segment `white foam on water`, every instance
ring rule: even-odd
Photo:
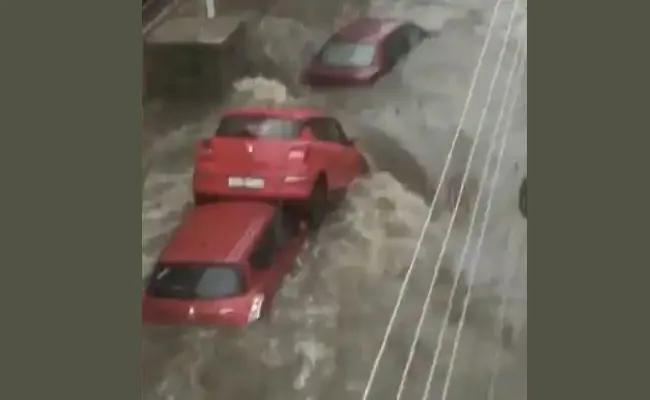
[[[344,207],[335,214],[317,238],[301,255],[297,274],[287,281],[276,301],[272,325],[257,326],[233,338],[220,332],[187,333],[173,340],[182,343],[170,350],[169,338],[157,342],[151,332],[147,337],[151,360],[164,353],[156,391],[146,394],[151,399],[265,398],[270,400],[315,399],[358,399],[385,325],[426,215],[427,204],[387,173],[378,173],[356,183]],[[492,0],[427,1],[377,2],[370,14],[411,17],[428,28],[442,31],[438,39],[422,45],[401,68],[372,90],[329,94],[292,94],[283,83],[258,76],[238,81],[226,106],[300,104],[324,106],[362,126],[372,126],[393,137],[422,164],[433,182],[437,182],[457,123],[484,35]],[[517,212],[517,186],[526,169],[526,125],[523,117],[512,134],[480,264],[476,297],[490,307],[483,313],[492,316],[504,292],[511,296],[508,318],[518,331],[526,331],[526,222]],[[152,150],[151,170],[145,185],[143,220],[143,271],[151,265],[169,233],[175,228],[189,202],[193,142],[207,135],[219,114],[211,115],[164,138]],[[381,373],[384,398],[394,398],[394,392],[441,244],[449,221],[450,202],[444,202],[433,224],[429,226],[424,247]],[[326,38],[328,32],[314,31],[293,19],[269,17],[262,20],[257,39],[261,51],[294,77],[314,49]],[[469,399],[484,395],[500,343],[477,319],[467,325],[456,367],[455,391],[450,398]],[[449,295],[444,284],[436,291],[414,366],[406,398],[419,398]],[[481,78],[467,126],[450,170],[456,178],[463,171],[500,46],[497,40],[488,50],[486,70]],[[468,227],[462,223],[453,231],[451,244],[443,263],[446,273],[454,272]],[[504,380],[500,398],[521,400],[525,379],[519,376]],[[486,143],[481,143],[470,178],[470,197],[485,157]],[[500,360],[506,377],[525,370],[508,352]],[[445,338],[441,366],[448,366],[455,324]],[[516,270],[514,287],[504,287],[504,276],[513,266]],[[488,137],[498,109],[491,110],[483,137]],[[525,36],[525,18],[517,32]],[[495,93],[496,105],[504,93]],[[498,84],[503,92],[503,78]]]

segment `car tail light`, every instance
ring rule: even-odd
[[[305,161],[307,157],[307,150],[306,148],[302,148],[300,149],[291,149],[288,154],[288,159],[291,161]]]
[[[287,169],[288,174],[284,178],[284,183],[294,185],[299,184],[305,181],[306,179],[303,175],[304,170],[306,167],[306,162],[308,155],[308,148],[304,147],[299,148],[295,148],[289,150],[288,156]]]
[[[263,311],[263,307],[265,299],[264,295],[255,295],[252,301],[251,306],[249,313],[248,319],[248,323],[254,322],[260,319],[262,315]]]

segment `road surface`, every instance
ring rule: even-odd
[[[262,8],[268,15],[256,21],[254,36],[246,50],[253,65],[249,79],[240,80],[226,102],[199,108],[201,112],[156,113],[170,104],[152,104],[147,109],[152,146],[149,151],[151,169],[146,182],[143,209],[143,274],[145,274],[190,201],[190,180],[193,142],[211,132],[223,106],[251,104],[301,104],[325,107],[342,119],[354,136],[360,137],[380,171],[356,186],[347,205],[332,217],[320,236],[302,254],[300,273],[286,284],[278,300],[272,324],[235,335],[211,330],[148,328],[143,333],[144,399],[333,400],[361,399],[423,222],[462,111],[496,0],[459,0],[455,1],[381,0],[354,3],[280,0]],[[526,72],[516,80],[523,90],[516,107],[473,292],[473,299],[455,360],[448,399],[525,400],[527,377],[526,355],[527,243],[526,222],[517,211],[518,184],[526,172]],[[513,62],[517,38],[526,40],[525,3],[521,4],[505,56],[503,71],[496,84],[484,131],[478,127],[507,27],[513,0],[503,0],[469,114],[450,169],[452,179],[438,205],[395,326],[369,398],[379,400],[395,398],[436,262],[449,224],[455,187],[475,138],[481,134],[462,210],[443,259],[444,274],[432,297],[403,394],[405,400],[421,400],[447,310],[454,273],[458,269],[470,219],[466,206],[473,203],[486,159],[489,138],[505,94],[506,75]],[[411,18],[440,33],[436,39],[423,45],[394,74],[370,90],[311,93],[293,80],[304,61],[338,24],[360,15],[381,15]],[[430,399],[440,399],[451,362],[458,322],[454,317],[445,332]],[[220,2],[220,12],[247,15],[258,2]],[[467,288],[464,283],[452,303],[455,317]],[[498,317],[503,298],[508,298],[504,325]],[[183,13],[197,12],[195,5],[186,2]]]

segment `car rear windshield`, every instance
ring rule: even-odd
[[[299,130],[298,123],[293,120],[277,118],[269,118],[265,116],[230,116],[222,119],[215,136],[222,138],[247,138],[270,139],[295,139],[299,137]]]
[[[366,67],[371,66],[375,57],[376,49],[375,45],[371,44],[358,43],[348,42],[340,40],[332,40],[326,44],[320,56],[320,61],[324,64],[335,67]]]
[[[160,264],[155,269],[150,278],[147,290],[148,295],[159,298],[176,299],[215,299],[235,297],[245,292],[244,276],[241,267],[230,265],[205,265],[183,264]]]

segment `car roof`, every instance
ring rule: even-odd
[[[239,263],[244,262],[251,252],[256,240],[263,231],[275,213],[275,208],[270,204],[262,202],[245,201],[221,202],[207,205],[196,208],[187,214],[168,242],[160,257],[160,263],[215,262],[226,262]]]
[[[374,18],[362,18],[354,21],[337,31],[336,36],[343,39],[356,42],[378,43],[398,28],[404,24],[404,22],[396,19]]]
[[[302,120],[326,116],[323,112],[315,109],[305,108],[242,108],[238,109],[233,109],[226,112],[224,117],[241,116],[266,116],[272,118],[277,118],[297,120]]]

